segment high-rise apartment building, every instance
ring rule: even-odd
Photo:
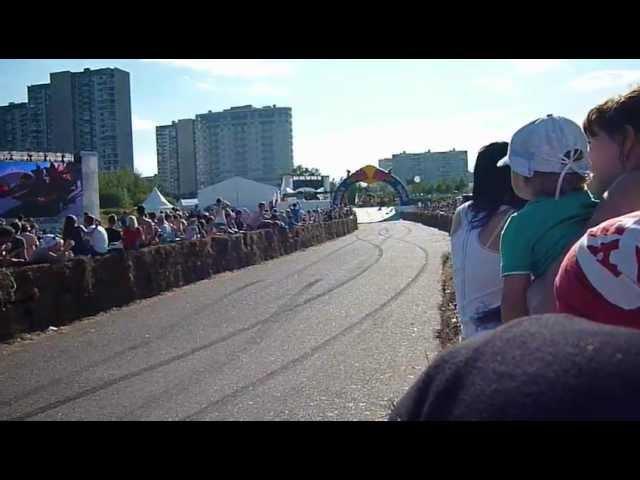
[[[94,150],[98,153],[99,169],[104,170],[133,169],[132,127],[129,73],[117,68],[104,68],[95,70],[85,69],[81,72],[58,72],[50,74],[52,128],[51,135],[51,142],[54,151]]]
[[[133,155],[130,86],[129,73],[117,68],[105,68],[93,70],[87,68],[80,72],[55,72],[50,74],[50,83],[28,86],[28,103],[14,105],[25,105],[26,138],[19,148],[16,147],[14,119],[0,113],[0,131],[13,133],[0,135],[0,148],[6,150],[56,151],[76,152],[83,150],[97,152],[100,170],[133,169]],[[7,109],[11,104],[0,109]]]
[[[29,123],[28,106],[26,102],[20,103],[10,103],[5,106],[0,106],[0,150],[7,151],[23,151],[27,149],[29,142]]]
[[[29,138],[29,149],[43,152],[50,151],[52,146],[51,139],[52,120],[51,111],[51,90],[49,84],[28,85],[27,90],[29,117],[29,127],[30,131]]]
[[[229,108],[221,112],[212,112],[196,115],[195,126],[196,161],[196,176],[199,189],[235,176],[240,176],[263,183],[279,186],[282,176],[293,169],[292,126],[291,108],[271,106],[258,108],[249,105]]]
[[[392,173],[405,183],[413,181],[415,177],[420,177],[421,182],[435,183],[441,180],[455,181],[462,178],[467,179],[469,175],[468,168],[467,152],[453,150],[444,152],[404,153],[393,154],[390,162],[386,159],[379,161],[380,167],[383,164],[393,169]]]
[[[195,144],[194,119],[174,120],[171,125],[156,126],[157,161],[159,182],[165,191],[176,197],[191,197],[197,195]]]
[[[378,167],[384,170],[388,170],[392,169],[393,165],[393,160],[389,158],[385,158],[378,161]]]

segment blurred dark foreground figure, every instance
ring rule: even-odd
[[[505,325],[482,337],[471,339],[446,351],[434,361],[400,400],[388,420],[640,420],[640,330],[601,324],[564,314],[548,314],[522,318]]]

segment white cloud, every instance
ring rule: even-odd
[[[525,60],[511,60],[511,63],[514,67],[517,73],[529,75],[545,73],[559,68],[566,64],[566,60],[554,59],[527,59]]]
[[[635,82],[640,81],[640,70],[602,70],[588,73],[571,81],[568,85],[575,90],[582,92],[588,92],[610,88],[621,87],[629,87]]]
[[[289,62],[284,61],[231,59],[227,60],[203,59],[151,59],[142,61],[161,63],[180,68],[184,68],[208,74],[212,76],[219,77],[253,78],[260,77],[277,77],[288,76],[293,73],[293,65]]]
[[[157,123],[152,120],[143,119],[134,114],[132,116],[132,127],[133,131],[138,131],[153,130]]]

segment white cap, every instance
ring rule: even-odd
[[[587,158],[587,139],[579,125],[568,118],[550,115],[533,121],[518,130],[513,136],[509,145],[507,156],[498,162],[497,166],[509,165],[514,172],[526,177],[531,177],[536,172],[544,172],[559,173],[566,172],[568,168],[585,176],[591,168]]]

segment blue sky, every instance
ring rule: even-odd
[[[352,170],[402,151],[468,150],[470,170],[481,145],[500,140],[508,141],[516,129],[535,118],[550,113],[566,116],[580,123],[589,109],[597,103],[640,83],[640,61],[636,60],[185,60],[0,60],[0,104],[26,100],[26,85],[48,82],[48,72],[116,66],[130,72],[135,168],[146,176],[156,173],[155,126],[211,110],[216,111],[245,104],[292,106],[293,124],[294,163],[317,168],[334,177],[341,177],[347,168]]]

